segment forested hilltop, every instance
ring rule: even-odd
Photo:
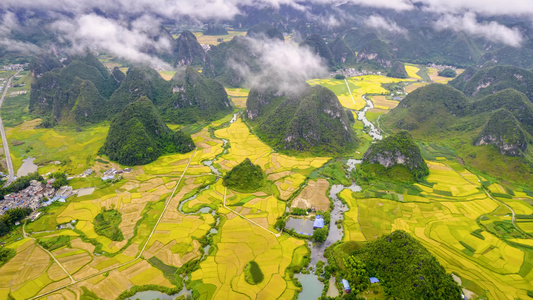
[[[320,86],[308,87],[298,95],[278,95],[272,90],[253,89],[250,92],[245,113],[245,117],[253,129],[262,140],[273,148],[285,153],[306,153],[314,155],[335,155],[347,153],[354,150],[358,143],[352,125],[354,121],[352,113],[345,110],[341,105],[336,95],[328,89]]]
[[[147,97],[141,97],[136,101],[131,103],[120,113],[113,119],[104,145],[99,152],[105,154],[112,160],[129,166],[146,164],[155,160],[162,154],[181,153],[185,153],[194,149],[194,144],[190,136],[185,134],[180,131],[174,132],[163,122],[152,102]]]
[[[65,125],[81,125],[92,124],[112,119],[115,114],[123,110],[127,105],[143,96],[148,97],[156,106],[166,122],[181,124],[191,124],[197,122],[214,121],[233,111],[226,92],[221,84],[211,79],[207,78],[191,67],[181,68],[170,81],[166,81],[153,69],[146,67],[136,66],[129,69],[125,76],[117,67],[111,73],[90,53],[83,57],[74,57],[64,62],[64,68],[57,68],[52,64],[53,69],[45,72],[32,84],[30,111],[44,119],[44,126]],[[41,71],[47,67],[35,63],[34,68]]]

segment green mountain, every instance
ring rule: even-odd
[[[186,65],[201,66],[209,70],[210,61],[209,57],[197,40],[196,36],[191,32],[185,29],[181,34],[176,41],[175,58],[175,65]]]
[[[116,69],[111,73],[90,53],[83,57],[73,57],[66,61],[66,67],[60,69],[56,68],[48,72],[43,73],[40,77],[36,78],[32,84],[29,109],[33,113],[44,118],[52,118],[54,123],[71,123],[74,121],[79,121],[83,123],[94,123],[100,121],[107,116],[102,117],[99,111],[105,111],[106,102],[101,99],[107,99],[121,83],[120,79],[124,76],[120,70]],[[78,108],[81,99],[82,107],[86,108],[94,103],[100,107],[94,109],[92,113],[85,109],[77,113],[73,111]],[[69,117],[71,110],[76,116],[75,118]],[[68,122],[62,119],[67,116]]]
[[[220,35],[227,35],[228,33],[226,29],[221,25],[216,24],[212,23],[209,23],[206,30],[202,33],[205,35],[217,36]]]
[[[419,131],[423,135],[433,135],[438,132],[445,131],[452,123],[456,122],[457,116],[461,116],[466,113],[467,105],[467,99],[461,92],[450,86],[439,84],[432,84],[415,90],[411,93],[394,109],[388,114],[383,116],[383,121],[386,125],[400,130]]]
[[[355,51],[359,52],[365,45],[371,41],[378,39],[378,36],[374,33],[368,33],[360,29],[349,29],[344,35],[344,39],[348,46]]]
[[[419,181],[430,173],[427,165],[422,157],[420,149],[408,132],[404,131],[403,130],[371,145],[365,153],[363,157],[363,162],[361,168],[363,172],[375,174],[381,177],[388,177],[402,181],[410,182],[415,180]]]
[[[533,147],[531,147],[531,139],[533,115],[533,105],[524,94],[512,89],[507,89],[487,96],[480,99],[472,98],[468,99],[462,93],[451,86],[447,85],[432,84],[418,89],[411,93],[394,109],[389,113],[381,118],[380,124],[387,131],[408,130],[417,141],[426,142],[446,150],[448,154],[456,157],[469,166],[495,177],[518,182],[530,182],[533,178]],[[424,153],[432,160],[435,147],[431,146]]]
[[[384,288],[389,296],[394,299],[461,299],[461,289],[450,274],[447,274],[445,269],[431,253],[425,248],[414,238],[406,232],[397,230],[388,235],[385,235],[367,244],[361,256],[371,274],[375,274],[380,279],[380,283]]]
[[[151,99],[160,112],[163,119],[167,122],[178,124],[189,124],[201,121],[212,121],[220,118],[232,112],[233,108],[231,106],[226,92],[222,85],[215,80],[207,78],[191,67],[188,67],[177,72],[173,79],[169,81],[164,80],[156,70],[143,67],[131,67],[128,72],[119,89],[115,91],[110,100],[112,110],[116,113],[122,110],[125,106],[143,96]]]
[[[474,142],[474,145],[478,146],[486,144],[495,145],[502,154],[510,156],[523,156],[523,152],[526,150],[528,141],[526,135],[520,126],[520,122],[508,111],[505,109],[500,109],[494,112],[481,132]]]
[[[457,76],[457,72],[453,69],[451,68],[447,68],[438,72],[438,75],[443,77],[454,78]]]
[[[158,106],[164,119],[173,122],[178,122],[188,124],[203,121],[213,121],[221,118],[232,112],[233,108],[224,87],[216,80],[207,78],[191,67],[187,67],[184,71],[177,72],[171,81],[172,87],[172,96],[171,100],[161,104]]]
[[[328,45],[330,49],[333,56],[334,61],[338,66],[345,65],[351,65],[355,64],[356,58],[354,50],[352,50],[341,36],[339,36],[332,42]]]
[[[259,165],[254,165],[248,157],[245,160],[236,166],[231,170],[223,177],[223,181],[224,185],[233,190],[241,192],[252,192],[257,190],[261,188],[265,183],[266,179],[266,175],[263,171]]]
[[[394,55],[390,46],[386,43],[378,39],[374,39],[363,46],[357,56],[356,63],[369,63],[386,69],[391,68],[394,60]]]
[[[245,81],[243,73],[238,71],[234,66],[241,66],[253,72],[259,72],[261,68],[258,62],[258,55],[253,46],[247,38],[239,36],[235,36],[231,41],[222,43],[217,46],[213,46],[209,52],[215,75],[217,80],[229,86],[238,87],[242,85]]]
[[[465,95],[479,97],[486,96],[505,89],[512,88],[525,94],[529,99],[533,101],[533,72],[528,71],[517,67],[509,66],[495,66],[491,67],[478,69],[476,73],[472,74],[472,69],[467,74],[466,72],[460,75],[449,84],[464,92]]]
[[[284,37],[282,32],[278,29],[274,27],[267,23],[259,23],[248,30],[246,35],[247,37],[256,38],[266,37],[270,39],[277,39],[281,41],[284,41]]]
[[[335,66],[335,60],[331,50],[328,46],[325,41],[320,35],[316,34],[311,34],[313,35],[308,36],[306,40],[301,43],[300,46],[308,47],[312,52],[320,56],[326,61],[329,66]],[[343,51],[339,51],[339,53]]]
[[[247,108],[245,114],[246,119],[260,139],[275,149],[284,153],[310,153],[314,155],[329,155],[349,152],[355,149],[358,143],[349,118],[335,94],[327,88],[319,86],[308,87],[303,92],[296,96],[275,94],[275,92],[256,89],[251,89],[247,103]]]
[[[409,76],[405,68],[405,66],[403,63],[396,61],[392,66],[388,74],[387,75],[388,77],[399,78],[406,79],[404,78],[409,78]]]
[[[526,95],[513,89],[505,89],[505,90],[489,95],[470,104],[470,115],[478,115],[495,111],[503,108],[511,113],[520,123],[525,130],[533,134],[533,103],[528,99]]]
[[[153,104],[147,97],[142,97],[130,104],[119,114],[112,121],[104,146],[100,149],[99,153],[108,155],[109,159],[113,160],[125,165],[140,165],[149,163],[155,160],[160,156],[164,154],[177,153],[185,153],[194,149],[194,144],[190,136],[180,132],[174,132],[165,125]]]
[[[100,122],[106,119],[108,115],[107,106],[107,102],[99,93],[96,87],[91,81],[83,80],[78,77],[77,76],[64,97],[59,97],[54,100],[54,109],[53,113],[54,119],[58,121],[59,124],[64,125],[80,124],[81,125]],[[60,101],[66,101],[65,103],[61,103]]]
[[[54,69],[63,67],[62,63],[55,57],[50,55],[42,54],[44,55],[40,55],[34,56],[32,60],[29,64],[29,68],[33,74],[34,77],[40,77],[44,73],[50,71]]]

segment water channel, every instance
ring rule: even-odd
[[[358,192],[363,189],[354,181],[351,186],[347,187],[340,185],[333,185],[330,190],[329,197],[333,202],[333,209],[331,212],[331,219],[329,227],[329,233],[325,242],[321,243],[316,243],[308,242],[308,245],[311,250],[311,259],[310,266],[315,270],[318,261],[328,262],[324,256],[325,249],[338,241],[342,240],[343,234],[343,225],[342,221],[344,216],[344,212],[350,210],[336,195],[346,188],[354,192]],[[301,300],[318,299],[321,295],[323,290],[324,284],[319,281],[318,276],[311,274],[296,274],[295,276],[299,279],[302,285],[302,290],[297,299]],[[366,112],[374,107],[373,103],[364,96],[363,97],[367,104],[363,110],[357,112],[358,120],[363,121],[365,127],[370,127],[368,134],[375,140],[381,140],[383,137],[379,129],[371,122],[366,117]],[[363,162],[360,160],[350,159],[346,162],[348,175],[355,169],[357,165]],[[332,280],[328,292],[329,295],[339,295],[339,291]]]

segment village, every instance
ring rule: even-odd
[[[65,202],[68,198],[78,194],[80,190],[75,190],[70,186],[63,186],[59,188],[54,188],[53,185],[56,179],[54,178],[49,178],[44,183],[36,180],[32,180],[27,188],[4,196],[4,199],[0,203],[0,215],[4,215],[7,210],[15,208],[29,208],[33,210],[29,217],[33,221],[39,217],[41,213],[38,210],[43,207],[47,206],[57,201],[61,202]],[[101,178],[104,181],[121,179],[121,174],[131,172],[132,168],[127,168],[123,170],[118,170],[114,168],[106,170]],[[78,177],[86,177],[93,174],[93,169],[88,169],[82,173],[82,174],[68,178],[69,180]]]

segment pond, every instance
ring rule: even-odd
[[[320,298],[322,294],[324,288],[324,284],[318,280],[318,277],[313,274],[295,274],[295,276],[299,281],[302,285],[303,290],[298,296],[298,300],[314,300]]]
[[[31,173],[36,172],[37,172],[38,166],[34,164],[34,162],[35,158],[31,157],[28,158],[22,161],[24,162],[18,170],[16,176],[18,177],[25,176]]]
[[[157,291],[142,291],[144,292],[139,292],[134,295],[134,296],[127,298],[127,300],[137,300],[135,299],[144,300],[151,300],[155,299],[166,300],[173,300],[177,298],[179,294],[173,295],[168,295],[164,293]]]
[[[312,235],[313,233],[313,226],[314,222],[313,221],[308,219],[298,218],[289,217],[286,222],[286,228],[290,230],[290,229],[294,229],[296,233],[302,234],[305,235]]]

